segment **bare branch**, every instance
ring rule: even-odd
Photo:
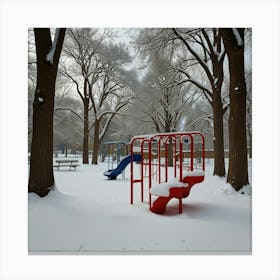
[[[83,123],[83,120],[79,114],[77,113],[72,109],[67,107],[68,108],[62,107],[58,107],[60,108],[56,108],[55,111],[55,112],[58,111],[69,111],[79,118]]]

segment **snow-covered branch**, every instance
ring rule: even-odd
[[[46,57],[47,62],[50,62],[48,63],[53,64],[53,61],[56,48],[59,36],[60,28],[56,28],[54,42],[53,40],[52,46],[49,52]]]
[[[72,109],[67,107],[68,108],[64,107],[58,107],[60,108],[56,108],[55,111],[69,111],[75,115],[83,122],[83,120],[79,114],[77,113]]]
[[[202,116],[198,118],[194,121],[186,126],[185,128],[186,130],[198,122],[202,120],[210,121],[208,120],[212,119],[211,120],[213,119],[213,114],[208,114],[210,115]]]
[[[212,74],[208,66],[201,58],[198,54],[189,44],[178,32],[176,29],[177,28],[172,28],[173,33],[177,36],[177,37],[187,48],[190,52],[197,60],[204,70],[210,82],[214,81],[213,80]]]
[[[241,38],[237,28],[232,28],[233,33],[238,45],[238,46],[242,46],[243,44],[243,40]]]

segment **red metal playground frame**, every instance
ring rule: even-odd
[[[152,197],[150,193],[153,183],[159,183],[168,182],[170,170],[168,167],[168,159],[170,159],[170,150],[172,151],[173,167],[173,173],[174,177],[179,177],[179,181],[183,183],[183,171],[193,171],[198,170],[205,171],[205,140],[202,133],[196,131],[192,132],[186,132],[164,133],[157,134],[136,136],[131,139],[130,146],[130,155],[139,154],[141,155],[140,169],[140,178],[135,178],[135,165],[131,161],[130,168],[130,203],[134,204],[134,186],[136,183],[140,183],[141,189],[141,202],[144,202],[144,187],[148,187],[148,198],[150,209],[152,205]],[[195,153],[198,151],[197,147],[199,147],[200,165],[195,164],[194,160],[196,157]],[[148,173],[146,181],[144,180],[144,168]],[[187,143],[188,148],[187,150],[183,150],[184,143]],[[190,187],[196,183],[195,180],[191,180],[192,182]],[[182,211],[182,205],[179,209],[180,214]],[[172,149],[167,147],[172,143]],[[173,196],[180,199],[180,205],[181,203],[181,197]],[[187,165],[185,162],[186,158],[188,161]],[[199,182],[203,181],[204,176]]]

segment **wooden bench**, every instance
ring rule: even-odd
[[[72,170],[76,170],[76,167],[80,166],[77,164],[78,160],[56,160],[55,162],[58,164],[52,166],[56,168],[57,168],[58,171],[60,167],[69,167],[70,172]]]

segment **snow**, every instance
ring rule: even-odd
[[[239,192],[239,193],[250,196],[252,195],[252,189],[250,185],[247,185],[245,186],[237,192]]]
[[[239,90],[239,87],[235,87],[234,90],[237,91]]]
[[[152,195],[159,196],[168,197],[170,188],[175,187],[187,187],[188,185],[188,184],[180,182],[179,178],[178,177],[174,177],[176,178],[173,178],[167,182],[159,183],[157,183],[151,187],[150,192]],[[200,176],[204,176],[204,171],[200,170],[197,170],[193,171],[187,171],[182,173],[183,177],[190,176],[196,177]]]
[[[225,186],[224,186],[220,189],[227,194],[234,194],[236,191],[235,190],[230,184],[226,183]]]
[[[230,189],[223,178],[212,176],[213,170],[213,161],[206,161],[205,181],[194,186],[188,198],[183,199],[183,213],[178,215],[178,199],[173,199],[168,203],[165,215],[156,215],[149,210],[148,199],[148,189],[144,193],[144,204],[140,200],[140,184],[135,184],[134,193],[134,205],[130,204],[130,194],[129,165],[125,171],[125,180],[119,175],[117,180],[108,180],[102,173],[107,170],[107,163],[100,163],[96,165],[83,165],[79,157],[79,166],[76,171],[63,170],[54,172],[57,190],[51,192],[43,199],[34,194],[29,194],[28,215],[28,247],[30,253],[46,252],[50,253],[55,252],[61,253],[65,252],[110,253],[143,253],[152,252],[156,253],[179,252],[187,254],[194,252],[212,252],[246,253],[251,252],[251,197],[247,191],[243,194]],[[135,164],[135,172],[140,172],[139,165]],[[248,172],[251,179],[251,161]],[[243,190],[249,190],[251,186],[245,186]]]
[[[38,97],[39,104],[40,103],[44,102],[43,101],[43,98],[42,97]]]
[[[179,181],[179,178],[174,178],[166,182],[156,184],[150,189],[150,193],[153,195],[160,196],[168,197],[169,195],[169,189],[173,187],[187,187],[187,184]]]
[[[232,28],[233,32],[234,35],[236,40],[237,40],[238,46],[242,46],[243,44],[243,42],[237,29],[238,28]]]
[[[205,174],[206,173],[202,170],[195,170],[193,171],[186,171],[182,173],[183,177],[190,176],[196,177],[200,176],[204,176]]]
[[[46,57],[46,60],[52,64],[53,64],[54,52],[55,54],[56,47],[58,40],[60,29],[61,28],[56,28],[54,42],[53,40],[52,46],[49,52]]]

